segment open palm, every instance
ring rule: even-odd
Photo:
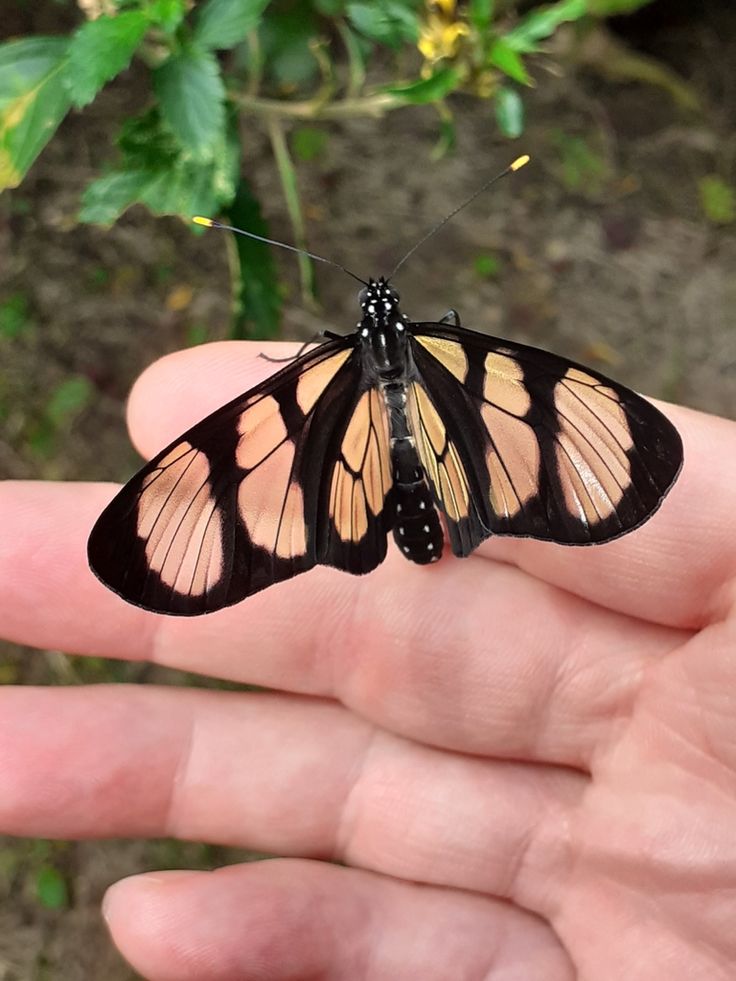
[[[581,549],[497,538],[463,562],[448,558],[432,568],[414,567],[392,552],[382,568],[362,579],[321,568],[210,617],[188,620],[159,617],[128,606],[93,579],[85,560],[85,535],[112,492],[108,485],[0,484],[0,629],[7,639],[76,652],[155,662],[272,688],[273,693],[234,693],[119,686],[0,690],[0,833],[67,837],[172,835],[274,852],[286,858],[203,873],[157,873],[124,880],[109,891],[104,910],[115,942],[139,972],[149,979],[492,979],[496,981],[709,981],[732,978],[736,956],[736,490],[736,424],[671,407],[685,444],[685,470],[662,510],[642,529],[605,547]],[[243,345],[217,344],[167,358],[142,376],[130,402],[131,431],[148,456],[209,411],[254,383],[270,369]]]

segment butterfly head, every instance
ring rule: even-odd
[[[359,296],[363,316],[358,325],[360,343],[372,352],[371,364],[380,374],[386,376],[400,372],[406,360],[406,347],[407,343],[406,330],[407,319],[401,312],[399,306],[399,293],[382,277],[377,280],[369,279],[368,283]]]
[[[363,315],[361,326],[365,329],[384,329],[389,325],[404,321],[399,308],[399,293],[382,277],[377,280],[369,279],[367,285],[360,291],[359,300]]]

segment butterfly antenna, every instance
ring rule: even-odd
[[[196,224],[212,228],[224,229],[266,244],[277,246],[290,251],[307,256],[312,259],[335,267],[365,286],[369,285],[365,281],[341,264],[303,249],[298,248],[279,241],[270,239],[242,229],[222,223],[214,219],[195,215],[191,220]]]
[[[530,161],[529,155],[522,155],[516,159],[505,169],[488,180],[465,200],[427,232],[399,261],[388,278],[392,280],[398,271],[414,252],[441,229],[454,217],[490,187],[505,176],[520,169]]]

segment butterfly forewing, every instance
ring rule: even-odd
[[[387,421],[372,406],[362,411],[361,369],[351,338],[329,342],[208,417],[155,457],[118,494],[96,522],[87,549],[91,567],[102,581],[130,602],[155,611],[191,615],[219,609],[322,562],[358,572],[374,567],[385,555],[384,501],[390,489],[390,478],[380,468],[387,456]],[[329,514],[323,474],[343,464],[349,468],[340,492],[331,493]],[[350,431],[350,421],[359,417],[366,423],[366,436]]]
[[[565,544],[590,544],[610,540],[638,526],[656,510],[679,472],[683,456],[680,437],[666,418],[643,398],[591,370],[544,351],[441,324],[412,324],[412,354],[418,377],[414,383],[413,410],[420,455],[447,523],[454,553],[465,556],[491,533],[539,538]]]

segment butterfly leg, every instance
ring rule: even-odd
[[[271,363],[290,363],[300,358],[308,347],[325,339],[334,339],[340,336],[330,331],[319,331],[313,337],[302,344],[295,355],[284,357],[272,357],[260,351],[258,357]]]
[[[446,324],[457,327],[461,327],[461,321],[458,312],[454,309],[450,309],[438,322],[442,324]]]

